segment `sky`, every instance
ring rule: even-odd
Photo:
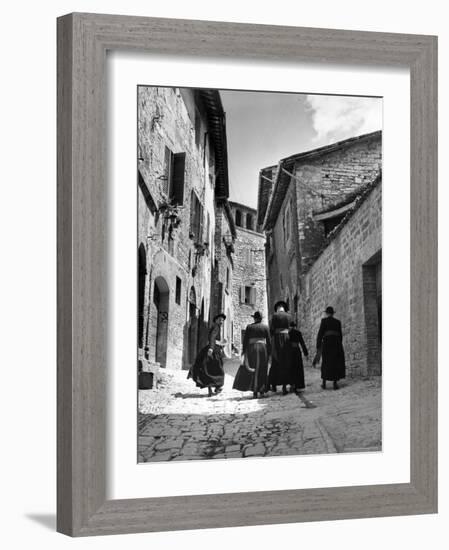
[[[226,91],[221,90],[220,93],[226,115],[226,121],[228,148],[228,161],[230,188],[230,200],[257,208],[258,175],[261,168],[277,164],[280,159],[305,151],[311,150],[340,140],[382,129],[382,99],[378,98],[256,92]]]

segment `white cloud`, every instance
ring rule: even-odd
[[[305,102],[306,106],[311,114],[313,127],[316,133],[313,141],[323,145],[370,132],[382,129],[382,98],[371,98],[340,96],[328,96],[308,95]]]

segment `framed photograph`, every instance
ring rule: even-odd
[[[437,228],[437,37],[72,13],[58,19],[58,531],[73,536],[222,527],[428,513],[437,511]]]

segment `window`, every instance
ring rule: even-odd
[[[186,153],[185,152],[174,154],[173,167],[173,173],[171,181],[170,192],[170,199],[173,204],[179,205],[183,204],[184,191],[185,175],[185,165]]]
[[[252,215],[248,213],[246,217],[246,228],[250,230],[253,230],[253,217]]]
[[[235,217],[235,222],[237,226],[241,227],[242,225],[242,215],[240,210],[236,210]]]
[[[253,251],[249,248],[245,248],[243,253],[244,263],[248,265],[252,265],[253,263]]]
[[[173,152],[165,145],[164,169],[163,187],[161,188],[167,197],[169,196],[170,184],[172,176],[173,170],[173,157],[174,159]]]
[[[176,293],[175,298],[176,304],[180,305],[181,303],[181,279],[178,277],[176,277]]]
[[[252,286],[242,286],[240,290],[240,302],[243,304],[250,305],[254,305],[256,301],[256,288]]]
[[[195,192],[192,189],[191,193],[190,212],[190,236],[194,241],[196,243],[201,243],[203,238],[203,219],[204,215],[203,210],[203,206],[199,200]]]
[[[165,147],[165,155],[164,162],[165,166],[163,182],[163,191],[171,203],[177,205],[182,205],[184,196],[185,164],[186,153],[184,152],[175,154],[167,147]]]

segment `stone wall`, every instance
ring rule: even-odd
[[[157,362],[157,343],[163,336],[165,351],[163,366],[176,369],[188,366],[197,347],[204,338],[210,307],[213,248],[215,225],[214,198],[214,152],[204,135],[207,130],[207,118],[193,90],[139,86],[138,94],[138,168],[142,178],[138,208],[138,244],[145,247],[147,262],[144,307],[144,346],[146,359],[150,362]],[[167,184],[170,171],[174,166],[167,161],[167,149],[171,155],[185,153],[184,181],[182,202],[177,209],[176,219],[167,217],[168,212],[160,208],[167,200]],[[209,243],[198,250],[191,233],[192,189],[202,206],[203,223],[202,244]],[[164,310],[155,306],[158,296]],[[150,206],[153,201],[158,210],[152,213]]]
[[[269,311],[273,312],[274,303],[280,300],[287,301],[291,313],[294,313],[295,297],[299,294],[298,281],[300,258],[298,247],[298,222],[295,215],[296,204],[295,187],[290,186],[283,204],[280,210],[278,220],[273,229],[267,236],[267,270],[269,282],[268,305]],[[285,214],[288,208],[289,214]]]
[[[344,345],[348,376],[381,374],[381,361],[379,336],[380,330],[376,297],[381,289],[380,277],[381,267],[381,240],[382,206],[381,183],[377,183],[348,219],[336,233],[315,261],[303,279],[304,290],[300,305],[299,322],[307,344],[311,349],[315,349],[315,341],[319,326],[325,307],[332,306],[336,311],[335,315],[342,323]]]
[[[270,312],[276,301],[282,299],[288,302],[291,314],[300,325],[307,340],[307,345],[313,348],[320,320],[327,305],[332,305],[340,316],[347,334],[346,342],[349,374],[367,374],[380,373],[381,368],[378,319],[380,307],[379,300],[373,295],[375,286],[377,293],[381,292],[379,261],[381,246],[381,221],[380,184],[369,193],[369,198],[360,203],[360,211],[354,212],[350,221],[331,241],[326,234],[324,224],[316,215],[340,205],[345,201],[350,203],[372,188],[381,171],[382,153],[382,132],[375,132],[310,152],[290,157],[280,162],[280,170],[268,208],[266,259],[268,286],[268,301]]]
[[[215,246],[214,267],[212,281],[213,308],[212,311],[211,320],[217,313],[223,313],[227,316],[222,328],[221,337],[227,340],[227,344],[224,349],[227,356],[231,356],[232,351],[233,329],[233,319],[234,313],[231,292],[234,265],[232,248],[227,248],[223,239],[225,235],[231,235],[231,227],[223,205],[217,205],[216,212]]]
[[[265,253],[265,237],[263,234],[237,227],[237,237],[235,243],[234,266],[234,271],[232,283],[232,297],[234,305],[234,316],[233,323],[234,345],[240,354],[242,345],[241,336],[242,332],[248,324],[254,322],[251,316],[257,310],[261,312],[264,319],[264,323],[268,321],[266,286]],[[254,304],[249,304],[242,303],[242,299],[241,288],[246,286],[254,289]]]
[[[348,144],[330,153],[297,163],[294,167],[296,200],[298,227],[298,248],[300,255],[301,271],[305,272],[314,261],[317,254],[321,248],[325,237],[322,223],[315,220],[313,213],[333,206],[375,179],[381,169],[382,155],[381,133],[376,133],[358,141],[349,141]]]

